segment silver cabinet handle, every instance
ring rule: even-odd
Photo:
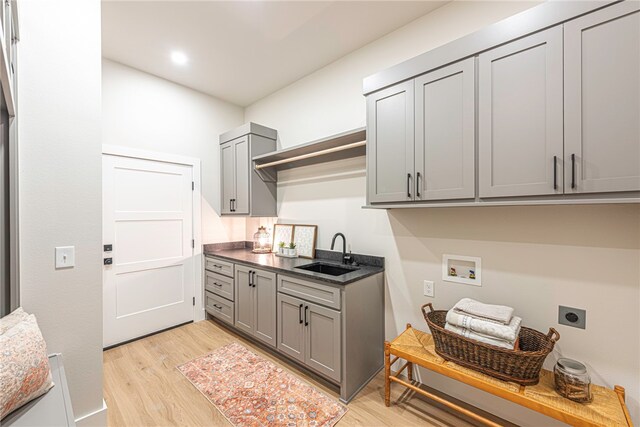
[[[248,273],[248,281],[249,287],[253,287],[252,279],[252,275],[253,271],[249,270]]]

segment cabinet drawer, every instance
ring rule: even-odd
[[[286,294],[329,307],[340,310],[341,308],[341,298],[340,289],[304,280],[281,275],[278,275],[278,291]]]
[[[232,263],[215,258],[205,257],[205,269],[210,271],[230,277],[234,277],[234,267],[233,263]]]
[[[231,301],[234,301],[234,279],[209,271],[205,271],[205,289],[208,291],[223,297]]]
[[[206,307],[206,311],[213,316],[232,325],[233,325],[234,313],[234,304],[231,302],[219,296],[207,291],[205,293]]]

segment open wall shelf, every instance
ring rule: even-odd
[[[254,169],[264,181],[275,182],[277,178],[277,171],[287,169],[362,156],[366,154],[366,128],[362,127],[325,138],[289,148],[253,157]]]

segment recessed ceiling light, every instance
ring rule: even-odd
[[[175,64],[180,65],[185,65],[188,61],[188,59],[186,55],[182,52],[178,51],[173,51],[171,54],[171,59]]]

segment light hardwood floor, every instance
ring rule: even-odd
[[[104,393],[108,408],[108,426],[226,426],[230,425],[221,413],[185,378],[177,371],[176,366],[203,355],[232,342],[239,342],[252,350],[312,384],[337,399],[339,394],[299,370],[290,366],[259,347],[212,321],[206,320],[177,328],[108,350],[104,352]],[[390,408],[385,407],[383,373],[381,372],[348,406],[349,410],[337,426],[466,426],[475,425],[430,404],[412,392],[402,391],[403,387],[392,386],[392,404]]]

